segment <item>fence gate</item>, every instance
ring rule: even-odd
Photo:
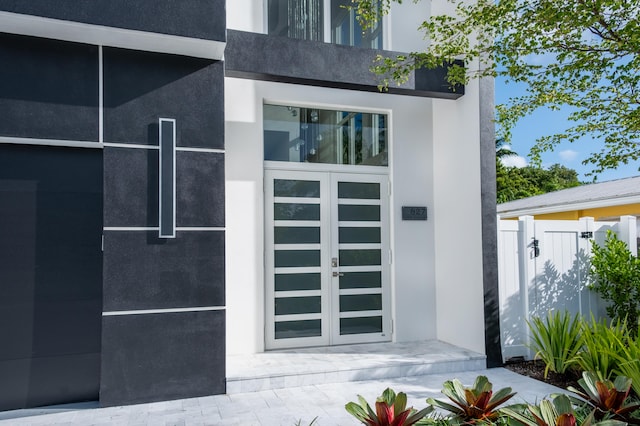
[[[526,321],[535,316],[545,316],[549,310],[566,310],[573,314],[578,313],[589,318],[592,313],[598,318],[605,316],[604,303],[598,296],[587,288],[591,242],[603,243],[608,229],[614,231],[622,241],[626,242],[633,253],[636,249],[636,217],[626,216],[619,222],[596,222],[591,218],[585,218],[575,221],[536,221],[529,215],[516,220],[499,220],[499,283],[501,314],[501,337],[504,360],[520,356],[530,359],[533,355],[526,346],[529,340],[529,333]]]

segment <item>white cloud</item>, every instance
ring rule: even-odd
[[[504,166],[522,168],[527,166],[527,161],[524,157],[520,156],[507,156],[509,157],[505,157],[501,158],[501,161]]]
[[[569,162],[570,162],[576,159],[578,152],[573,150],[568,149],[558,152],[559,157],[564,161]]]

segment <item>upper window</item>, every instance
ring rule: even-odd
[[[382,26],[381,22],[375,23],[373,27],[364,30],[356,18],[355,11],[346,7],[351,4],[351,0],[331,0],[331,7],[332,42],[338,44],[378,49],[382,49]]]
[[[324,19],[324,15],[323,0],[268,0],[268,34],[299,39],[323,41]]]
[[[264,159],[271,161],[302,162],[359,165],[387,166],[387,116],[383,114],[296,107],[292,106],[264,105]]]
[[[378,23],[373,27],[366,30],[362,29],[356,18],[355,12],[346,7],[352,2],[348,0],[268,0],[268,34],[300,39],[331,42],[338,44],[379,49],[382,49],[382,24]],[[329,24],[326,31],[330,31],[330,35],[325,33],[325,24]]]

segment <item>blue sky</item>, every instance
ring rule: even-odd
[[[522,158],[510,160],[523,165],[529,161],[528,154],[531,147],[537,138],[564,130],[568,127],[566,119],[568,115],[567,111],[538,110],[532,115],[520,121],[512,133],[512,150],[518,153]],[[579,179],[583,181],[591,181],[594,177],[585,177],[585,173],[590,172],[590,165],[582,165],[582,160],[588,157],[589,153],[600,151],[601,144],[597,141],[590,138],[584,138],[574,143],[565,143],[557,147],[554,151],[543,154],[543,167],[547,167],[553,164],[558,163],[576,170],[579,175]],[[639,175],[639,163],[618,166],[617,170],[609,170],[599,174],[597,178],[598,182]],[[506,84],[503,78],[497,78],[495,82],[495,104],[506,103],[509,97],[523,93],[522,88],[512,84]]]

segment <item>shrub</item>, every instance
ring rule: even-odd
[[[609,316],[615,320],[626,320],[633,334],[637,333],[638,320],[640,309],[640,260],[631,253],[624,242],[618,239],[614,232],[608,231],[603,248],[599,246],[592,240],[592,254],[590,275],[593,280],[589,287],[597,292],[605,300],[610,302],[606,309]]]
[[[583,344],[581,319],[577,313],[572,320],[568,311],[552,313],[550,310],[545,321],[538,317],[534,317],[528,324],[532,334],[532,341],[530,346],[535,352],[535,358],[541,359],[545,364],[545,379],[550,371],[561,374],[563,374],[577,365],[577,356]]]

